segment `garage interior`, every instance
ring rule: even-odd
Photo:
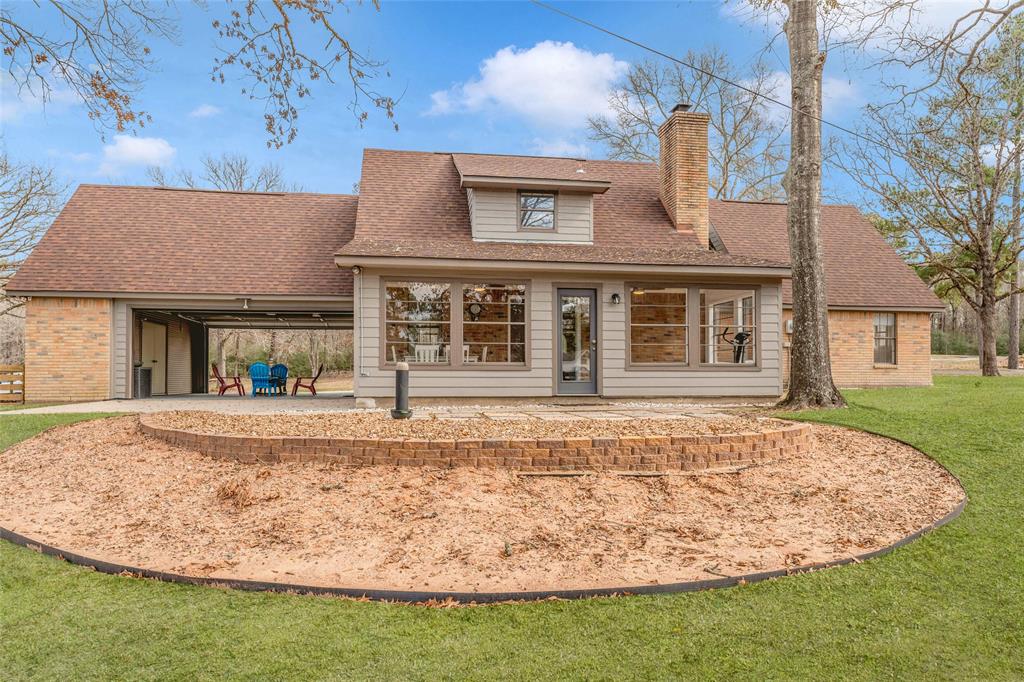
[[[351,330],[353,325],[352,311],[294,310],[252,310],[136,308],[132,312],[132,387],[130,395],[134,398],[208,393],[212,374],[209,357],[209,329],[296,330]],[[149,385],[146,390],[147,373]]]

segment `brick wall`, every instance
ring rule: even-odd
[[[930,349],[931,329],[929,313],[920,312],[896,312],[897,330],[897,366],[879,366],[874,364],[874,313],[870,311],[829,311],[830,350],[834,380],[839,387],[904,386],[926,386],[932,384]],[[784,354],[784,378],[788,383],[789,369],[789,347]],[[792,317],[792,311],[787,309],[784,313],[784,326]],[[793,340],[788,332],[783,338],[787,343]]]
[[[689,471],[733,466],[792,456],[810,451],[814,446],[813,435],[808,424],[789,424],[758,432],[717,435],[545,439],[479,440],[391,440],[314,437],[252,437],[206,434],[160,427],[150,415],[141,415],[140,428],[146,434],[177,446],[196,450],[217,459],[235,460],[244,463],[304,463],[367,466],[502,467],[526,471],[555,471],[570,470],[593,471]]]
[[[33,297],[28,303],[26,309],[25,340],[26,400],[35,401],[75,401],[108,399],[110,389],[110,352],[112,301],[108,299]]]

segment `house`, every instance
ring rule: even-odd
[[[783,391],[791,329],[785,205],[714,200],[707,199],[707,116],[679,106],[660,129],[660,164],[502,155],[365,150],[359,196],[294,193],[249,193],[83,184],[8,286],[8,293],[27,297],[26,370],[30,400],[122,398],[134,395],[134,366],[150,367],[154,393],[177,394],[206,391],[209,328],[353,328],[356,396],[391,396],[396,362],[409,362],[413,396],[777,396]],[[825,206],[822,211],[833,368],[839,385],[930,385],[930,315],[943,306],[853,206]]]

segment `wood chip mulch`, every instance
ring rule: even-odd
[[[0,453],[0,526],[69,551],[126,564],[193,575],[367,588],[494,591],[598,587],[692,580],[796,566],[846,557],[885,546],[941,518],[958,504],[965,494],[951,474],[921,452],[887,439],[834,427],[814,426],[818,444],[814,452],[732,473],[650,478],[599,474],[568,478],[524,477],[502,470],[363,467],[341,468],[286,464],[263,466],[218,461],[141,435],[135,415],[58,427]]]
[[[171,411],[151,415],[147,418],[150,425],[199,433],[262,437],[287,436],[349,438],[396,439],[406,438],[431,440],[594,437],[635,436],[707,435],[765,431],[785,426],[781,420],[736,416],[723,416],[707,419],[689,417],[606,419],[573,418],[572,413],[565,413],[556,420],[533,418],[490,419],[485,417],[394,420],[385,412],[348,412],[268,415],[230,414],[200,411]]]

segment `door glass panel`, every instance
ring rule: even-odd
[[[591,362],[591,326],[592,322],[591,297],[566,295],[560,297],[561,323],[561,378],[563,382],[590,382],[592,377]]]

